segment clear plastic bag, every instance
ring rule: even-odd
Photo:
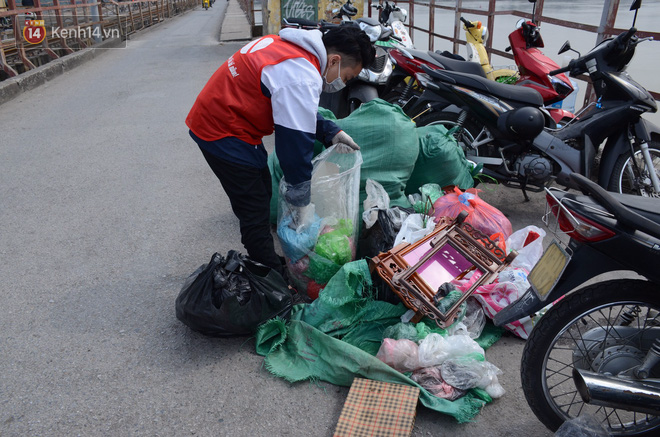
[[[410,378],[435,396],[452,401],[461,397],[467,392],[465,391],[454,387],[444,381],[441,375],[441,367],[427,367],[414,371]]]
[[[484,355],[484,349],[475,341],[466,335],[455,335],[444,337],[441,334],[431,333],[419,343],[419,363],[421,367],[429,367],[441,365],[446,360],[452,358],[468,356],[478,359],[483,359]]]
[[[409,372],[420,368],[418,356],[418,346],[415,342],[405,339],[396,340],[385,337],[376,357],[393,368],[401,372]]]
[[[499,398],[503,396],[505,392],[503,388],[499,383],[498,376],[503,372],[493,364],[487,361],[480,361],[466,357],[445,360],[441,366],[441,372],[443,380],[452,386],[463,390],[467,390],[473,388],[479,388],[483,389],[493,398]]]
[[[298,189],[289,185],[284,177],[280,182],[277,232],[284,254],[291,282],[300,290],[307,290],[312,279],[315,283],[312,289],[322,287],[343,264],[354,259],[356,251],[356,238],[359,222],[359,196],[361,156],[359,151],[348,153],[338,150],[337,146],[332,146],[312,160],[313,168],[310,189],[311,202],[314,206],[315,214],[311,222],[303,226],[295,224],[296,213],[300,209],[291,202],[290,192]]]
[[[554,437],[608,437],[610,435],[603,425],[594,415],[584,414],[575,418],[565,421],[554,434]]]
[[[481,335],[486,323],[486,319],[483,308],[478,301],[473,298],[469,298],[467,301],[465,316],[459,321],[451,325],[447,330],[448,335],[466,335],[473,339],[477,339]]]

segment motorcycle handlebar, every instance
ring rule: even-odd
[[[471,28],[474,27],[474,24],[473,24],[469,21],[463,17],[460,17],[460,19],[464,24],[467,28]]]
[[[550,71],[548,74],[548,75],[552,76],[566,72],[570,70],[571,68],[570,63],[568,66],[555,70]]]
[[[632,27],[625,33],[621,36],[621,42],[623,43],[627,43],[637,31],[636,28]]]

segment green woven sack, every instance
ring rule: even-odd
[[[361,148],[363,163],[361,168],[360,201],[361,206],[366,197],[366,180],[371,179],[380,183],[390,197],[390,207],[395,206],[410,207],[404,191],[416,163],[419,153],[417,130],[414,123],[402,110],[399,106],[388,103],[380,99],[376,99],[361,106],[349,116],[341,120],[337,120],[337,124],[351,136]]]
[[[455,185],[462,189],[473,188],[474,182],[470,172],[471,168],[461,148],[453,136],[448,134],[446,128],[441,125],[431,125],[417,128],[417,132],[419,139],[419,155],[405,189],[405,194],[412,194],[417,192],[422,185],[429,183],[435,183],[443,187],[449,185]]]

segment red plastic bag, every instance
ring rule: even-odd
[[[456,218],[463,211],[467,211],[469,214],[466,220],[471,226],[489,236],[500,233],[507,239],[512,232],[512,226],[509,220],[505,217],[503,213],[480,198],[478,195],[479,190],[473,189],[469,189],[464,192],[457,188],[453,191],[437,199],[433,206],[433,215],[437,224],[440,217],[445,217]]]

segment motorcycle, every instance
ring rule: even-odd
[[[208,10],[210,6],[210,0],[203,0],[203,8],[206,10]]]
[[[467,60],[481,65],[486,75],[479,73],[480,76],[503,83],[513,83],[535,89],[542,94],[544,105],[552,105],[562,100],[574,91],[573,83],[563,74],[550,77],[549,72],[560,67],[556,63],[542,53],[538,48],[544,46],[538,27],[533,21],[519,20],[515,29],[509,36],[510,45],[506,50],[513,50],[515,60],[521,75],[516,70],[504,69],[494,70],[490,63],[483,41],[488,38],[488,29],[478,21],[472,22],[460,16],[465,28],[468,53]],[[477,72],[446,58],[453,56],[448,53],[441,53],[445,58],[438,58],[439,53],[408,50],[398,50],[390,54],[396,67],[385,91],[385,99],[392,103],[402,106],[407,113],[415,115],[408,110],[424,89],[412,78],[421,71],[424,64],[433,68],[477,74]],[[549,121],[548,127],[563,126],[575,118],[574,114],[559,107],[546,107],[553,121]],[[530,0],[536,9],[535,0]],[[399,86],[400,82],[407,86]],[[436,108],[440,102],[435,103]]]
[[[521,363],[522,387],[531,409],[542,423],[554,432],[565,421],[586,414],[596,417],[612,436],[658,435],[660,431],[660,246],[660,199],[641,199],[637,196],[610,193],[580,174],[572,174],[571,178],[582,193],[570,193],[554,188],[546,189],[547,204],[544,222],[556,237],[528,276],[530,287],[520,298],[495,315],[494,323],[500,326],[533,314],[550,303],[555,302],[536,323],[524,348]],[[593,281],[600,274],[616,272],[616,279],[599,278]],[[643,276],[621,279],[624,271]]]
[[[517,24],[516,29],[507,36],[511,45],[504,50],[513,52],[514,60],[520,73],[515,84],[534,88],[540,93],[546,106],[562,101],[572,93],[577,91],[568,77],[563,73],[552,75],[548,74],[552,71],[559,69],[558,65],[551,59],[543,54],[539,49],[545,47],[537,24],[532,20],[520,19]],[[564,124],[575,118],[574,114],[566,110],[550,107],[549,111],[557,123]],[[532,15],[534,16],[536,8],[536,0],[527,0],[534,3]]]
[[[423,92],[423,88],[417,79],[417,74],[424,72],[423,66],[444,70],[457,71],[486,78],[486,74],[479,64],[472,62],[467,62],[459,56],[446,52],[438,52],[399,48],[393,48],[388,54],[394,68],[386,83],[382,98],[390,103],[401,106],[407,114],[411,113],[409,108],[413,108],[419,97]]]
[[[426,74],[416,75],[426,90],[420,98],[418,125],[441,124],[450,128],[470,159],[483,165],[484,173],[506,185],[521,188],[527,199],[526,189],[539,192],[553,181],[571,188],[576,188],[568,176],[574,172],[598,179],[598,184],[610,191],[656,197],[660,196],[659,170],[660,166],[660,129],[641,117],[643,112],[657,112],[657,105],[650,93],[623,71],[632,58],[636,45],[650,38],[636,38],[634,27],[614,38],[605,40],[585,55],[571,61],[567,67],[552,71],[551,75],[570,71],[572,75],[590,73],[598,100],[587,107],[572,121],[560,129],[543,129],[552,121],[549,112],[543,108],[541,95],[533,89],[502,84],[470,75],[426,68]],[[453,104],[455,111],[446,110],[448,100]],[[605,142],[604,146],[599,154],[599,145]]]
[[[372,8],[377,9],[379,12],[378,21],[383,25],[392,29],[394,36],[397,38],[398,42],[395,46],[402,46],[406,48],[413,48],[414,46],[411,38],[404,24],[407,20],[408,14],[407,10],[400,8],[393,1],[391,4],[387,1],[379,0],[379,5],[372,5]]]
[[[490,63],[486,49],[483,42],[488,39],[488,31],[487,27],[482,25],[481,21],[469,21],[463,17],[460,17],[466,36],[467,61],[479,63],[483,69],[488,79],[497,81],[501,83],[515,83],[518,78],[518,71],[510,69],[501,69],[495,70]]]

